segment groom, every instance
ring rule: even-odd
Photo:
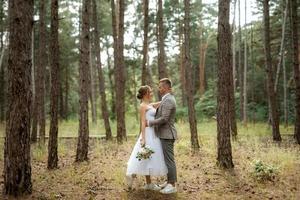
[[[177,132],[174,125],[175,121],[176,107],[176,102],[174,97],[171,93],[172,87],[171,79],[166,78],[159,80],[159,91],[162,97],[160,105],[156,112],[154,120],[150,120],[146,123],[149,127],[154,126],[156,134],[160,138],[162,145],[165,162],[167,166],[168,171],[167,178],[167,182],[159,186],[163,189],[159,192],[166,194],[176,193],[177,192],[175,184],[177,180],[176,165],[174,157],[174,143],[177,138]]]

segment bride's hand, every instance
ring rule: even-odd
[[[140,139],[140,143],[142,147],[145,146],[145,140],[146,139],[142,138]]]

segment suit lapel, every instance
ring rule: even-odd
[[[160,105],[156,110],[156,112],[155,116],[157,116],[158,112],[160,109],[160,108],[162,105],[171,94],[170,93],[168,94],[167,95],[162,101]]]

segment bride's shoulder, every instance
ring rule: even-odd
[[[139,109],[142,110],[147,110],[149,106],[147,104],[141,103]]]

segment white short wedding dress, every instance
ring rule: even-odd
[[[136,175],[141,175],[160,176],[164,176],[166,175],[168,171],[165,162],[163,153],[160,139],[156,136],[155,132],[153,127],[146,127],[145,130],[145,137],[146,145],[150,147],[154,152],[149,159],[139,161],[136,157],[138,152],[141,150],[141,143],[140,145],[141,133],[135,145],[127,164],[127,170],[126,174],[127,176]],[[146,120],[153,120],[155,115],[156,110],[153,106],[149,106],[149,108],[146,112]]]

